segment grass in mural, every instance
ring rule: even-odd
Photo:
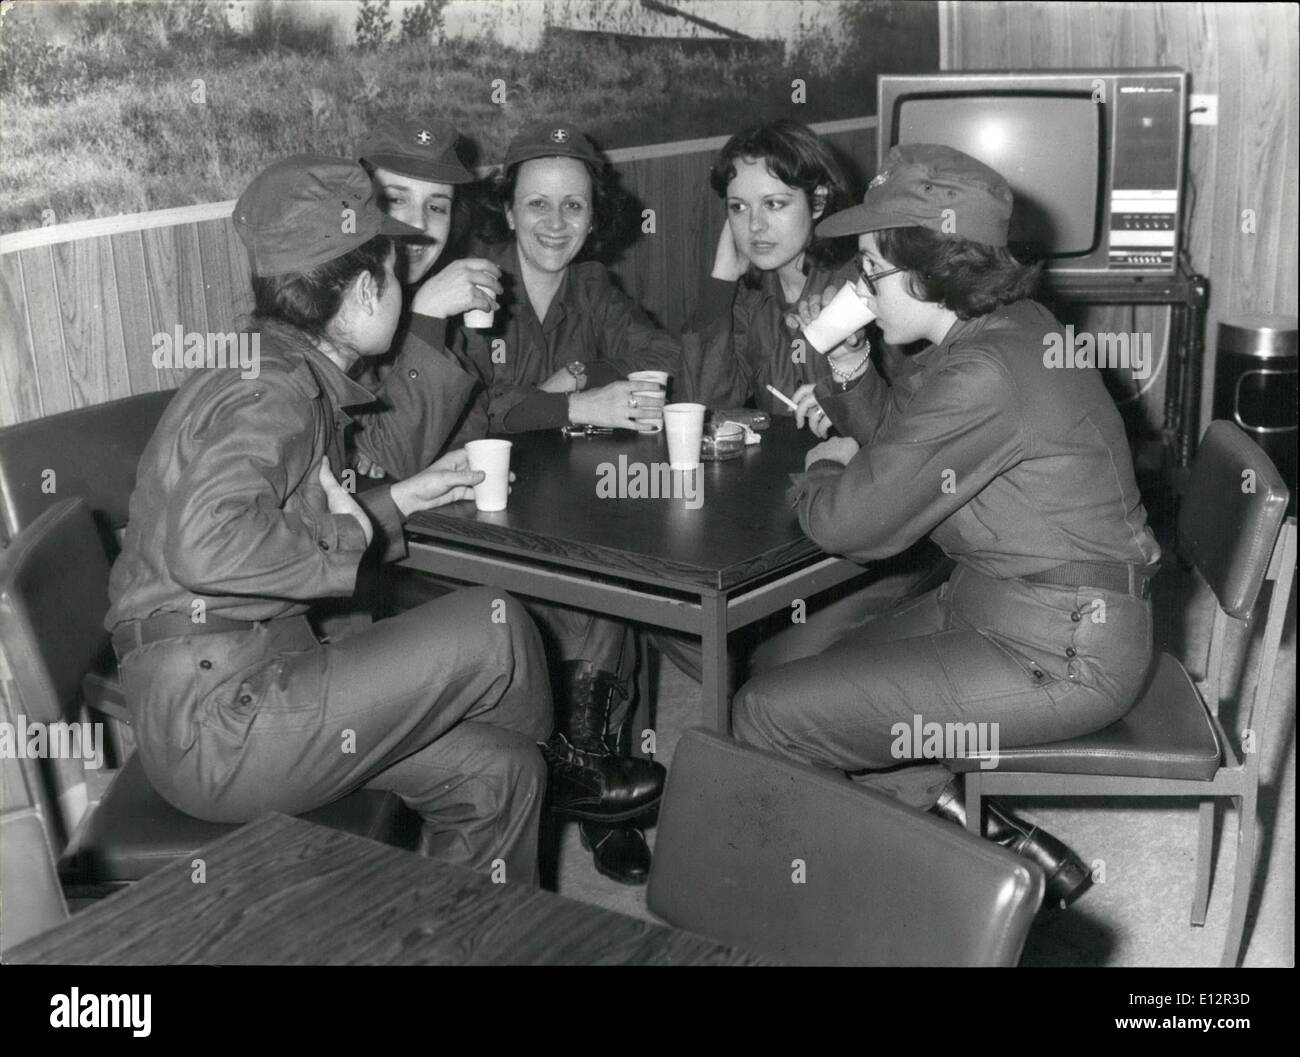
[[[667,42],[627,50],[611,42],[556,40],[533,54],[504,46],[492,39],[444,41],[430,24],[370,47],[340,46],[326,28],[294,19],[292,7],[259,8],[247,35],[230,28],[221,3],[99,3],[58,6],[57,17],[36,17],[23,5],[8,9],[0,41],[0,135],[5,161],[0,173],[0,231],[233,198],[268,160],[301,150],[347,154],[379,115],[396,112],[442,116],[466,133],[479,164],[497,161],[509,139],[528,121],[561,116],[589,130],[605,148],[725,134],[748,122],[781,115],[812,121],[873,113],[875,72],[892,69],[933,67],[933,50],[915,42],[933,20],[931,4],[846,4],[855,18],[837,52],[813,37],[805,38],[788,61],[755,62],[752,57],[694,52]],[[793,79],[804,80],[804,102],[794,102]]]

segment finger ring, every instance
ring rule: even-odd
[[[635,396],[629,398],[629,407],[634,408],[638,407],[638,402]]]

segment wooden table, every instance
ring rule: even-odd
[[[7,953],[6,962],[89,965],[219,964],[224,965],[759,965],[762,960],[683,931],[642,921],[526,886],[495,884],[478,873],[279,814],[270,814],[195,853],[206,862],[206,884],[192,882],[190,860],[170,865]]]
[[[409,566],[441,576],[699,635],[702,641],[704,726],[728,733],[727,634],[862,573],[862,566],[824,554],[804,536],[785,498],[791,474],[802,471],[804,454],[815,440],[787,419],[778,419],[739,459],[703,464],[692,480],[681,472],[648,475],[673,494],[656,498],[607,497],[597,490],[621,478],[632,487],[632,466],[668,465],[664,435],[619,432],[611,436],[564,438],[557,429],[513,436],[512,470],[517,475],[507,512],[481,513],[467,502],[418,513],[408,521]]]

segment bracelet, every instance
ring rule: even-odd
[[[869,359],[871,351],[869,347],[861,359],[852,367],[848,369],[842,369],[831,363],[831,372],[835,379],[843,384],[846,384],[853,379],[860,370],[865,366]]]

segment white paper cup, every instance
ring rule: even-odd
[[[473,487],[476,509],[486,512],[506,510],[509,488],[509,469],[512,441],[497,439],[484,439],[467,442],[465,446],[470,468],[485,473],[484,481]]]
[[[666,398],[664,389],[648,388],[634,391],[632,395],[638,402],[638,407],[643,408],[653,406],[664,407]],[[650,424],[645,419],[641,419],[642,423],[648,425],[653,425],[653,429],[646,432],[662,432],[663,428],[662,420]]]
[[[697,403],[677,403],[664,406],[664,420],[668,446],[670,469],[675,470],[692,470],[700,465],[701,445],[706,407]]]
[[[464,312],[464,327],[472,329],[490,329],[494,323],[494,312],[476,309],[472,309]],[[490,297],[493,297],[492,291],[480,285],[477,287]]]
[[[666,372],[651,370],[633,372],[626,377],[629,381],[645,383],[644,388],[650,388],[654,386],[666,391],[670,375]]]
[[[824,354],[837,346],[854,333],[875,319],[875,315],[858,294],[853,283],[847,283],[821,311],[815,320],[804,328],[804,334],[811,345],[820,353]]]

